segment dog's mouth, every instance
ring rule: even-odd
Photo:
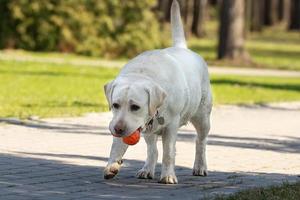
[[[142,132],[142,126],[139,127],[133,131],[128,134],[119,134],[112,132],[110,133],[115,137],[121,137],[119,138],[123,137],[121,138],[127,137],[131,135],[137,131]]]

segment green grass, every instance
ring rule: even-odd
[[[300,196],[300,182],[293,184],[284,183],[282,186],[274,186],[267,188],[258,188],[239,192],[233,195],[215,198],[215,200],[298,200]]]
[[[25,118],[34,115],[42,117],[61,116],[73,116],[95,111],[107,111],[107,104],[103,89],[104,84],[115,77],[120,69],[113,68],[91,67],[64,64],[57,64],[30,62],[0,61],[0,117],[16,117]],[[220,104],[241,104],[286,101],[300,100],[300,79],[296,78],[249,77],[221,75],[213,75],[211,79],[213,87],[214,99],[215,105]]]
[[[118,71],[118,69],[73,66],[67,65],[58,65],[43,63],[3,61],[0,61],[0,117],[19,117],[23,118],[33,115],[37,115],[42,117],[55,116],[71,116],[94,111],[106,111],[106,101],[103,91],[103,87],[105,83],[114,78]]]
[[[267,77],[253,77],[226,75],[211,75],[211,82],[213,87],[214,103],[217,104],[259,104],[271,102],[292,101],[300,100],[300,78],[289,78]]]
[[[217,23],[212,22],[207,25],[207,36],[202,39],[191,38],[189,41],[189,47],[201,55],[207,60],[209,64],[214,65],[224,66],[249,67],[254,67],[275,69],[294,70],[300,70],[300,36],[299,32],[287,32],[284,25],[279,25],[274,27],[266,28],[260,33],[248,33],[246,43],[246,50],[250,53],[251,59],[253,63],[243,64],[229,63],[225,61],[216,61],[217,51],[217,41],[218,37],[217,32]]]

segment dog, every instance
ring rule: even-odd
[[[195,159],[193,169],[193,175],[198,176],[207,176],[206,149],[206,141],[210,128],[210,116],[212,108],[212,97],[209,77],[207,65],[203,58],[187,48],[184,32],[181,20],[180,11],[178,2],[174,0],[171,7],[171,21],[173,45],[169,48],[147,51],[130,60],[122,69],[119,75],[112,81],[104,86],[105,93],[110,109],[113,113],[113,117],[109,125],[109,129],[112,134],[120,137],[114,137],[107,166],[104,170],[104,178],[107,179],[113,178],[120,170],[122,162],[122,157],[129,146],[122,142],[122,137],[126,137],[138,129],[143,129],[142,132],[147,145],[147,158],[142,169],[137,172],[137,178],[150,179],[154,178],[156,162],[158,157],[157,142],[158,136],[161,135],[163,144],[163,154],[161,174],[159,182],[166,184],[177,184],[178,182],[174,169],[175,165],[175,147],[178,129],[189,122],[191,122],[197,131]]]

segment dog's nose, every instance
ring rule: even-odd
[[[125,123],[118,122],[120,123],[117,123],[114,127],[114,129],[116,134],[121,135],[123,134],[126,128],[124,124]]]
[[[124,128],[118,127],[114,127],[115,132],[120,135],[124,132]]]

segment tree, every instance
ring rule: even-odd
[[[264,1],[260,0],[247,0],[252,2],[249,3],[251,4],[250,15],[250,30],[253,31],[261,31],[263,26],[264,14]]]
[[[290,7],[290,0],[279,0],[278,7],[278,20],[281,21],[285,21],[287,22],[289,17]]]
[[[204,35],[204,24],[207,6],[207,0],[194,0],[193,16],[192,29],[192,33],[197,36],[200,37]]]
[[[191,34],[191,30],[193,19],[193,0],[179,0],[180,7],[182,18],[183,16],[184,26],[186,37],[187,37]]]
[[[14,40],[15,36],[15,34],[13,30],[12,30],[15,25],[15,21],[11,19],[10,11],[8,6],[9,2],[9,0],[1,0],[0,3],[0,48],[13,48],[15,45],[16,41]]]
[[[208,0],[209,4],[209,5],[213,6],[217,6],[218,3],[220,3],[220,0]]]
[[[159,21],[162,23],[166,21],[170,21],[170,10],[172,2],[172,0],[158,0],[158,4],[157,6],[159,13]]]
[[[271,26],[275,24],[278,20],[278,0],[265,0],[264,4],[264,25]]]
[[[225,58],[233,60],[248,60],[248,55],[244,48],[244,16],[245,4],[244,0],[224,0],[221,4],[220,26],[219,35],[218,58],[221,59]]]
[[[300,1],[298,0],[291,0],[290,13],[289,30],[300,30]]]

